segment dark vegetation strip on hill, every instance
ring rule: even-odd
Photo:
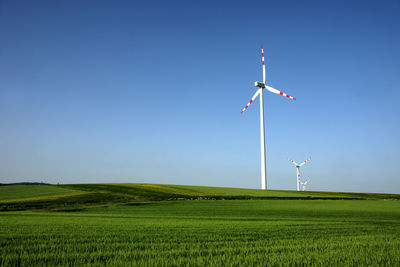
[[[60,210],[78,210],[91,206],[121,204],[138,203],[152,201],[179,200],[200,200],[204,199],[223,200],[267,199],[291,199],[308,200],[323,199],[327,200],[354,199],[360,200],[367,199],[400,199],[400,195],[390,194],[354,193],[314,192],[281,191],[273,190],[262,191],[258,190],[203,187],[187,186],[160,185],[145,184],[76,184],[72,185],[63,185],[53,186],[62,189],[72,189],[70,194],[62,195],[46,196],[31,198],[22,198],[16,195],[15,199],[11,199],[0,201],[0,211],[9,211],[39,209]]]
[[[0,186],[4,186],[17,185],[50,185],[49,183],[37,182],[20,182],[16,183],[0,183]]]

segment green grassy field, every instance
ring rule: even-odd
[[[397,195],[314,192],[270,191],[243,189],[158,185],[128,184],[94,184],[88,185],[55,186],[56,189],[73,190],[62,192],[55,190],[53,196],[48,194],[25,197],[23,192],[0,202],[3,212],[0,212],[0,266],[61,265],[114,265],[155,266],[267,266],[307,265],[318,266],[400,266],[400,203]]]
[[[28,185],[12,185],[8,186],[0,186],[0,201],[5,200],[14,200],[32,198],[42,197],[49,196],[60,196],[76,192],[77,191],[69,188],[65,188],[57,186],[43,185],[34,185],[36,186]]]
[[[340,199],[357,199],[361,200],[372,199],[400,199],[400,195],[390,194],[354,193],[322,192],[304,192],[272,190],[264,190],[229,188],[191,186],[171,185],[141,184],[77,184],[73,185],[63,185],[53,186],[49,185],[31,186],[22,185],[0,186],[0,211],[10,211],[40,209],[63,210],[74,210],[89,207],[87,206],[109,205],[135,203],[146,201],[189,200],[199,199],[208,200],[229,200],[252,199],[297,199],[302,200],[331,199],[335,200]]]

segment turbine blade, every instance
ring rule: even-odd
[[[294,161],[289,158],[287,159],[292,162],[294,165],[298,166],[298,164]]]
[[[264,57],[263,46],[261,46],[262,55],[263,75],[263,81],[264,85],[266,81],[266,75],[265,62]]]
[[[308,159],[304,161],[304,162],[299,165],[302,166],[309,161],[310,161],[311,158],[308,158]]]
[[[257,90],[255,94],[254,94],[252,98],[249,102],[244,108],[241,112],[242,113],[246,110],[255,99],[260,93],[262,89],[263,88],[261,88]]]
[[[266,85],[266,89],[271,92],[277,94],[284,96],[285,96],[291,99],[295,100],[297,99],[280,91],[271,87]]]

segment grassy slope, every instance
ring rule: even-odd
[[[17,199],[31,198],[49,196],[68,194],[76,192],[76,190],[69,188],[65,188],[57,186],[43,185],[9,185],[5,186],[0,186],[0,201],[6,200]]]
[[[103,191],[112,192],[116,194],[123,194],[129,196],[136,196],[137,199],[152,200],[165,200],[177,198],[183,198],[187,199],[203,197],[201,198],[248,199],[273,198],[284,199],[290,198],[295,199],[345,199],[351,198],[358,199],[400,199],[400,195],[396,194],[353,193],[329,192],[314,192],[310,191],[302,192],[294,191],[272,190],[245,189],[235,188],[212,187],[196,186],[172,185],[144,184],[137,184],[133,183],[123,184],[115,184],[110,183],[106,184],[85,184],[67,185],[66,187],[79,190],[96,191]]]
[[[379,265],[400,266],[400,201],[376,201],[376,199],[399,199],[400,195],[320,192],[305,192],[186,186],[143,184],[80,184],[48,187],[32,186],[9,187],[10,191],[6,192],[8,186],[2,187],[7,199],[0,201],[0,210],[14,212],[0,212],[0,266],[66,265],[81,266],[85,265],[136,266],[281,266],[305,265],[310,266],[375,266]],[[206,201],[178,201],[174,199],[210,199]],[[235,199],[231,201],[211,200],[213,199]],[[312,199],[312,201],[299,201],[299,199]]]
[[[252,266],[400,266],[400,201],[348,200],[318,200],[308,201],[267,199],[269,200],[197,201],[174,201],[152,202],[145,205],[117,205],[106,207],[95,207],[82,211],[72,212],[25,211],[0,213],[0,265],[5,266],[66,265],[79,266],[87,265],[100,266]]]
[[[305,198],[322,199],[347,199],[351,198],[360,199],[400,199],[400,195],[398,194],[363,193],[331,192],[315,191],[304,191],[275,190],[244,189],[238,188],[209,187],[199,186],[170,185],[169,185],[163,185],[169,187],[180,189],[197,191],[203,194],[218,195],[222,196],[227,195],[234,197],[246,196],[254,198],[280,198],[284,199],[286,198],[301,199]]]
[[[0,211],[22,210],[33,209],[54,209],[58,210],[69,209],[81,209],[89,206],[100,205],[107,205],[148,201],[176,200],[177,199],[314,199],[400,199],[400,195],[388,194],[356,193],[314,192],[281,191],[277,190],[262,190],[230,188],[190,186],[170,185],[142,184],[76,184],[74,185],[50,186],[23,185],[7,186],[0,187],[1,192],[4,196],[2,201],[0,198]]]

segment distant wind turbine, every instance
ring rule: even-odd
[[[302,191],[306,191],[306,186],[310,181],[310,179],[308,179],[304,182],[301,182],[302,187]]]
[[[266,76],[264,56],[263,48],[261,45],[262,56],[263,78],[263,82],[255,82],[255,86],[259,88],[253,96],[249,103],[247,104],[241,112],[242,114],[246,110],[259,94],[260,96],[260,120],[261,142],[261,189],[267,189],[266,182],[266,159],[265,138],[264,123],[263,100],[263,89],[265,88],[269,91],[280,95],[285,96],[291,99],[296,100],[295,98],[284,93],[278,90],[266,85]]]
[[[297,171],[297,191],[300,191],[300,186],[301,182],[300,177],[300,167],[302,166],[309,161],[310,161],[310,158],[309,158],[302,163],[300,165],[295,162],[289,158],[287,159],[292,162],[296,167]]]

